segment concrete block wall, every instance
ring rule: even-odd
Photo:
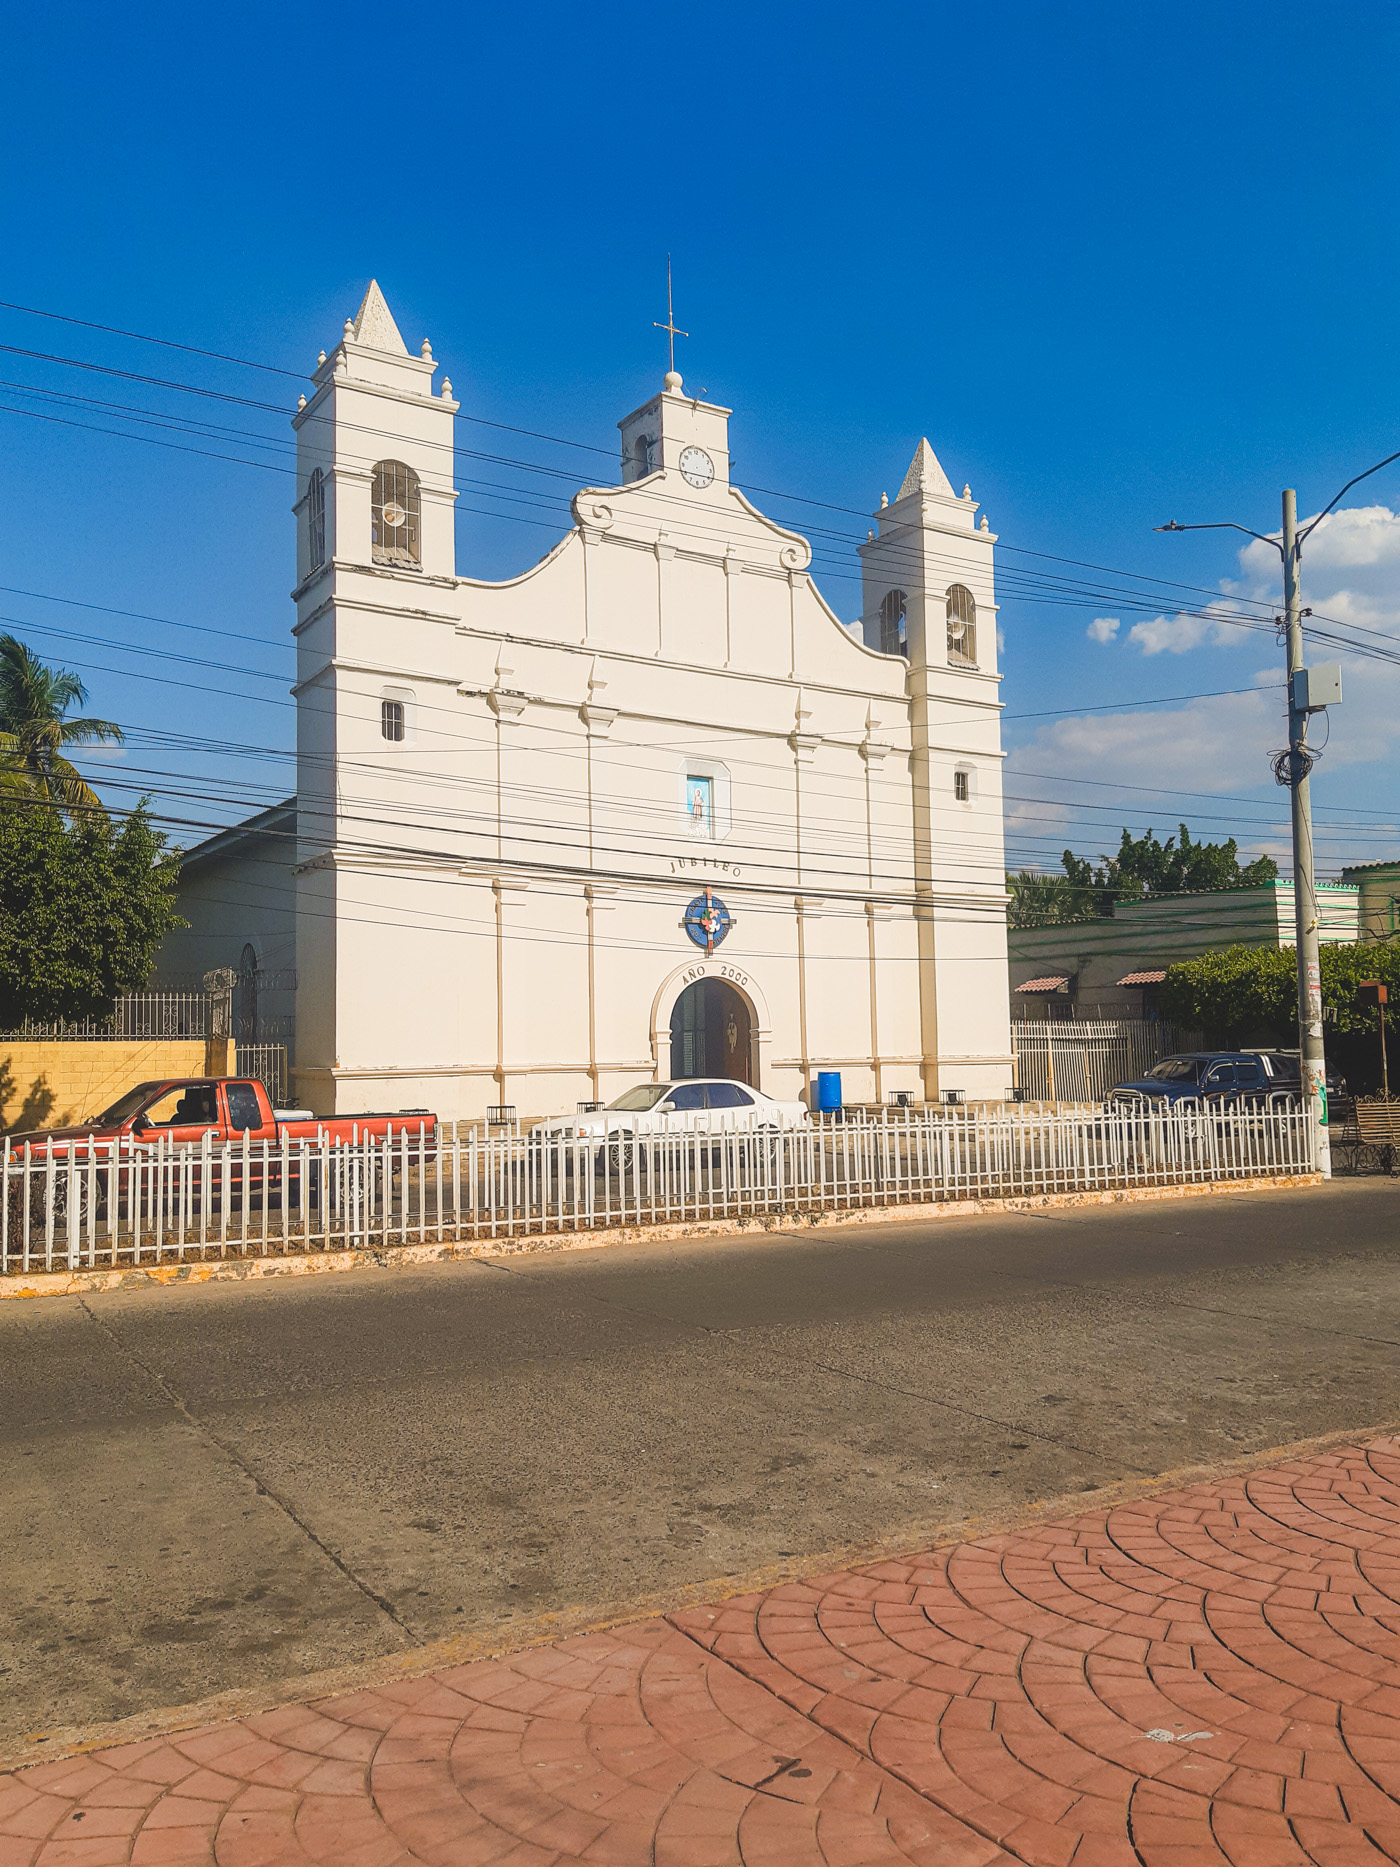
[[[233,1046],[220,1040],[156,1040],[116,1041],[0,1041],[0,1133],[76,1124],[103,1111],[130,1088],[145,1081],[231,1071]]]

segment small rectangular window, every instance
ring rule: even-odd
[[[386,699],[381,702],[381,728],[383,739],[397,744],[405,739],[405,714],[404,705],[401,701]]]
[[[959,802],[968,802],[970,798],[970,774],[964,770],[957,770],[954,774],[954,792],[955,800]]]

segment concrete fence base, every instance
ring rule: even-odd
[[[742,1218],[631,1225],[495,1239],[183,1261],[141,1266],[12,1273],[0,1280],[0,1300],[101,1294],[110,1291],[306,1276],[366,1269],[411,1269],[437,1263],[715,1237],[805,1233],[815,1229],[961,1219],[978,1216],[1297,1190],[1322,1185],[1320,1173],[1278,1175],[1165,1187],[907,1203],[809,1214],[765,1214]]]

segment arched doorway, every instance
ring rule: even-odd
[[[737,990],[722,979],[703,978],[689,985],[676,1001],[671,1018],[671,1053],[670,1072],[672,1079],[700,1077],[725,1077],[748,1083],[753,1081],[753,1033],[749,1005]]]

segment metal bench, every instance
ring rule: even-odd
[[[1356,1098],[1349,1112],[1351,1118],[1334,1129],[1334,1157],[1336,1167],[1345,1173],[1400,1173],[1400,1099]]]

